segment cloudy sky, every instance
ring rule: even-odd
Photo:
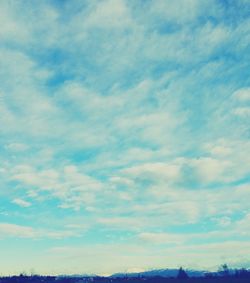
[[[1,274],[32,272],[44,274],[73,273],[107,273],[170,267],[215,268],[225,262],[232,266],[250,267],[249,251],[250,247],[250,80],[249,76],[250,48],[250,2],[246,0],[133,0],[81,0],[25,1],[0,1],[0,269]]]

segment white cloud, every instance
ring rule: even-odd
[[[90,27],[107,28],[116,28],[125,27],[132,23],[131,22],[131,21],[128,8],[126,7],[126,3],[122,0],[106,0],[102,2],[97,2],[97,4],[94,8],[94,9],[87,18],[85,22],[86,25]]]
[[[232,153],[232,149],[230,145],[227,145],[226,141],[222,140],[215,142],[206,144],[204,147],[204,149],[210,153],[210,154],[216,158],[222,158],[227,156],[231,154]]]
[[[13,203],[21,207],[30,207],[31,205],[31,203],[27,201],[20,199],[17,198],[13,199],[12,203]]]
[[[3,238],[9,237],[24,238],[38,239],[39,238],[48,238],[61,239],[67,237],[74,237],[79,236],[77,235],[79,234],[74,231],[67,230],[61,231],[41,229],[36,229],[32,227],[28,226],[24,226],[15,224],[7,223],[0,223],[0,237]]]
[[[11,143],[7,145],[6,144],[6,148],[11,151],[16,152],[20,152],[24,151],[28,149],[28,145],[21,143]]]
[[[178,244],[183,243],[184,239],[187,236],[178,234],[162,233],[151,233],[145,232],[147,233],[142,233],[138,235],[139,239],[154,244]]]
[[[156,163],[146,163],[128,168],[124,169],[123,169],[121,173],[132,177],[133,178],[141,178],[146,179],[152,177],[156,182],[158,178],[160,182],[161,181],[163,180],[173,182],[173,181],[178,179],[180,172],[180,168],[178,165],[172,164],[163,163],[159,162],[154,162]]]
[[[113,228],[126,231],[127,230],[133,230],[137,231],[143,228],[145,225],[144,220],[145,222],[145,218],[141,217],[117,217],[105,217],[107,218],[102,217],[97,219],[97,223],[99,223],[106,226],[107,227]]]
[[[32,197],[32,196],[39,200],[40,193],[47,192],[52,196],[59,199],[62,203],[58,207],[65,208],[73,208],[77,210],[86,205],[90,206],[91,204],[95,203],[96,195],[102,188],[103,184],[97,180],[87,175],[82,172],[79,172],[77,167],[72,165],[64,166],[58,170],[52,169],[37,170],[28,165],[23,165],[21,166],[16,166],[13,170],[12,180],[14,180],[27,187],[27,191],[29,191],[29,196]]]
[[[250,116],[250,107],[238,107],[232,112],[236,115],[242,117],[246,117]]]
[[[1,5],[0,14],[0,27],[1,25],[0,34],[1,40],[15,40],[23,42],[24,41],[29,37],[29,32],[24,27],[24,26],[17,22],[17,17],[16,19],[15,14],[12,9],[13,7],[15,10],[15,6],[10,4],[11,3],[3,3],[2,1]]]
[[[2,237],[11,236],[13,237],[32,238],[36,237],[37,235],[36,231],[32,228],[27,226],[23,226],[14,224],[4,223],[0,223],[1,238]]]
[[[146,16],[148,25],[156,27],[162,24],[167,26],[167,23],[171,28],[171,24],[177,25],[179,26],[184,24],[186,28],[190,24],[194,24],[201,18],[210,16],[211,17],[217,17],[222,13],[219,3],[213,0],[208,3],[206,1],[188,0],[187,1],[183,0],[176,2],[169,0],[161,0],[156,2],[148,2],[143,10],[143,15],[140,17]]]
[[[218,224],[222,227],[227,227],[231,225],[229,224],[233,223],[230,221],[232,221],[230,217],[229,217],[226,216],[222,217],[218,219]]]
[[[243,102],[250,101],[250,88],[244,88],[240,89],[236,91],[233,93],[233,97],[234,97],[241,102]]]
[[[250,229],[250,213],[247,213],[241,220],[237,221],[236,225],[236,229],[243,235],[247,235],[249,233]]]
[[[225,179],[232,177],[230,176],[224,175],[225,171],[231,168],[232,166],[231,162],[226,160],[219,160],[211,158],[208,158],[204,157],[206,158],[201,158],[194,160],[190,160],[190,163],[192,167],[193,165],[200,178],[201,182],[213,182],[220,181],[221,179],[227,180]]]

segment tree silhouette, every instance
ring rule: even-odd
[[[250,271],[245,268],[243,268],[235,270],[235,277],[242,278],[247,278],[249,277],[250,279]]]
[[[188,279],[188,275],[185,270],[181,267],[180,268],[178,272],[177,277],[179,279]]]
[[[228,265],[227,264],[223,264],[219,269],[219,273],[223,276],[229,276],[230,272],[229,271]]]

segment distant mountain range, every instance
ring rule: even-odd
[[[122,278],[131,277],[129,278],[136,277],[148,277],[146,278],[153,277],[162,277],[166,278],[173,277],[177,277],[179,270],[180,269],[155,269],[153,270],[138,272],[116,273],[108,276],[103,275],[103,276],[92,274],[83,274],[65,275],[61,275],[57,277],[73,277],[77,278],[86,277],[84,278],[91,277],[101,277],[118,278]],[[185,269],[185,271],[189,277],[202,277],[206,275],[206,274],[210,274],[216,276],[222,276],[219,271],[215,272],[209,272],[204,270],[202,271]],[[234,274],[235,270],[231,269],[228,269],[228,274],[230,275]]]
[[[158,270],[154,270],[135,273],[116,273],[110,276],[115,278],[130,277],[153,277],[157,276],[164,277],[176,277],[178,273],[179,269],[156,269]],[[185,270],[189,277],[202,277],[207,272],[205,271],[186,270]]]

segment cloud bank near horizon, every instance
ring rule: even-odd
[[[32,2],[14,1],[0,2],[0,205],[1,272],[7,274],[33,269],[40,273],[108,273],[127,270],[182,266],[198,268],[213,268],[224,262],[237,266],[249,266],[249,258],[246,252],[249,248],[250,214],[249,206],[250,190],[250,127],[249,35],[250,29],[249,11],[250,4],[244,0],[228,2],[223,0],[202,1],[194,0],[173,2],[169,0],[145,1],[106,0],[102,1],[44,1]]]

